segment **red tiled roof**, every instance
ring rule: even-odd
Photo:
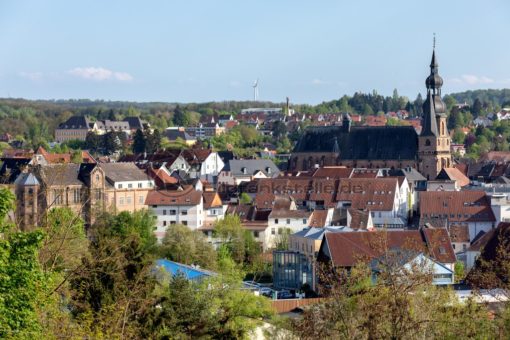
[[[360,210],[391,211],[394,207],[394,201],[396,193],[398,181],[397,178],[377,178],[371,179],[355,178],[341,180],[336,199],[336,201],[350,201],[352,208]]]
[[[467,225],[451,225],[449,228],[449,232],[450,238],[452,242],[461,243],[470,243],[469,228]]]
[[[179,206],[185,206],[196,205],[200,204],[202,197],[202,192],[196,190],[191,186],[184,190],[153,190],[148,193],[145,203],[147,205],[156,205]]]
[[[494,222],[495,218],[490,205],[490,200],[484,191],[430,191],[428,192],[420,192],[420,206],[421,218],[438,218],[442,217],[447,218],[451,222],[466,222],[485,221]]]
[[[360,262],[368,261],[381,256],[390,249],[404,249],[422,252],[443,263],[454,263],[456,260],[455,255],[446,231],[442,232],[438,229],[429,229],[431,230],[386,231],[326,233],[321,251],[326,241],[331,257],[332,265],[340,267],[351,267]]]
[[[312,176],[313,177],[330,178],[348,178],[350,177],[353,170],[352,168],[348,168],[341,166],[324,166],[326,167],[321,167],[315,170],[315,171]]]
[[[377,178],[377,176],[379,172],[379,170],[367,169],[354,169],[354,171],[352,173],[350,178]]]
[[[311,218],[309,223],[311,227],[325,227],[327,217],[328,213],[328,210],[314,210]]]
[[[203,192],[204,205],[204,209],[216,208],[217,207],[222,207],[222,202],[217,192],[209,191],[205,192]]]
[[[469,185],[470,181],[469,178],[464,175],[459,169],[453,167],[451,168],[443,168],[437,177],[439,179],[448,179],[456,181],[460,187],[465,187],[463,186]]]

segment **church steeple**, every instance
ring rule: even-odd
[[[430,74],[426,79],[427,97],[423,105],[423,127],[419,139],[419,144],[420,172],[428,179],[434,179],[442,168],[450,167],[452,163],[451,160],[450,141],[446,121],[446,106],[441,98],[441,88],[443,84],[443,80],[439,74],[438,69],[439,68],[435,52],[435,36],[434,39],[434,46],[430,66]]]
[[[438,65],[435,52],[435,36],[434,38],[434,46],[430,66],[430,75],[426,78],[427,98],[423,105],[423,125],[422,136],[438,136],[438,127],[437,118],[446,117],[446,107],[441,98],[441,88],[443,84],[443,80],[438,72]]]

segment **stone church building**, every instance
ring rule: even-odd
[[[374,168],[401,168],[410,167],[418,169],[427,179],[434,179],[443,167],[452,167],[450,147],[451,142],[446,125],[446,107],[441,98],[441,88],[444,82],[438,73],[438,66],[434,50],[430,66],[430,75],[426,78],[427,98],[423,105],[423,130],[419,136],[412,126],[385,126],[381,127],[359,126],[352,126],[352,122],[348,114],[344,115],[341,126],[313,127],[308,128],[296,145],[292,153],[289,165],[290,171],[308,170],[318,166],[340,166]]]

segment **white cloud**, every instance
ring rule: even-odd
[[[68,73],[74,76],[79,77],[85,79],[99,81],[111,80],[126,81],[130,81],[134,79],[129,73],[123,72],[118,72],[114,71],[101,67],[77,67],[68,71]]]
[[[311,81],[311,84],[316,86],[328,84],[329,82],[319,79],[316,78]]]
[[[457,78],[453,78],[452,77],[451,82],[459,84],[474,85],[486,84],[490,84],[496,82],[495,80],[486,76],[479,76],[467,74],[466,74]]]
[[[42,79],[43,77],[43,73],[41,72],[20,72],[19,75],[20,76],[24,78],[29,79],[33,81],[38,81]]]

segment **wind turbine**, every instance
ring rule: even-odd
[[[259,83],[258,77],[257,79],[252,87],[253,87],[253,91],[254,101],[257,101],[258,99],[258,94],[259,96],[258,89],[258,81]]]

